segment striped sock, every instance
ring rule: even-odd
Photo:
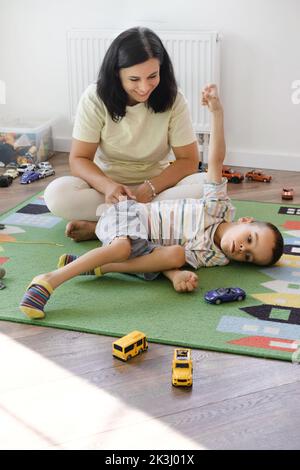
[[[32,319],[40,319],[45,317],[44,307],[53,291],[53,289],[49,283],[38,278],[38,277],[33,279],[22,299],[19,307],[22,312],[27,316]]]
[[[78,256],[70,254],[64,254],[60,256],[57,266],[57,268],[60,268],[72,262],[78,258]],[[102,275],[100,267],[98,267],[94,269],[83,273],[80,274],[82,275],[93,275],[100,276]]]

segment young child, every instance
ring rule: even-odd
[[[179,269],[187,264],[196,269],[202,266],[226,265],[231,260],[253,263],[266,266],[276,263],[283,251],[283,239],[278,229],[271,224],[257,221],[249,217],[244,217],[234,222],[234,210],[226,190],[227,180],[222,177],[222,167],[225,156],[225,146],[223,122],[223,111],[215,85],[209,85],[202,91],[202,104],[211,111],[212,125],[208,159],[208,168],[204,190],[204,195],[201,200],[189,199],[156,202],[145,204],[138,203],[133,200],[124,200],[108,208],[99,219],[96,229],[96,234],[102,243],[101,247],[96,248],[79,257],[72,255],[61,255],[58,270],[35,277],[25,293],[20,305],[21,311],[30,318],[43,318],[45,305],[55,289],[68,280],[80,274],[102,275],[109,272],[143,273],[143,279],[154,280],[161,272],[171,280],[176,291],[181,292],[192,292],[197,286],[198,276],[193,272]]]

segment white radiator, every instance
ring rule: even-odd
[[[180,31],[157,31],[172,60],[178,85],[182,90],[188,101],[194,128],[197,133],[210,133],[210,124],[208,111],[200,105],[201,88],[208,83],[215,83],[219,86],[220,76],[220,42],[218,33],[213,31],[184,32]],[[88,85],[96,81],[100,65],[107,49],[113,40],[121,31],[108,30],[72,30],[67,33],[68,69],[70,107],[71,120],[74,119],[77,105],[81,94]]]

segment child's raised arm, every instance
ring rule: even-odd
[[[208,163],[207,182],[221,183],[222,179],[222,168],[225,157],[226,148],[224,135],[223,116],[223,110],[222,105],[219,99],[218,92],[216,85],[207,85],[202,92],[202,105],[207,106],[212,115],[212,121],[208,157]]]

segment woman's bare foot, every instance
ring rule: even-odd
[[[178,292],[191,292],[197,288],[198,284],[198,277],[194,272],[188,271],[177,271],[173,278],[173,283],[174,289]]]
[[[72,239],[77,242],[89,240],[97,239],[95,232],[96,224],[98,223],[91,221],[84,221],[76,220],[68,223],[66,227],[65,234],[68,237]]]

